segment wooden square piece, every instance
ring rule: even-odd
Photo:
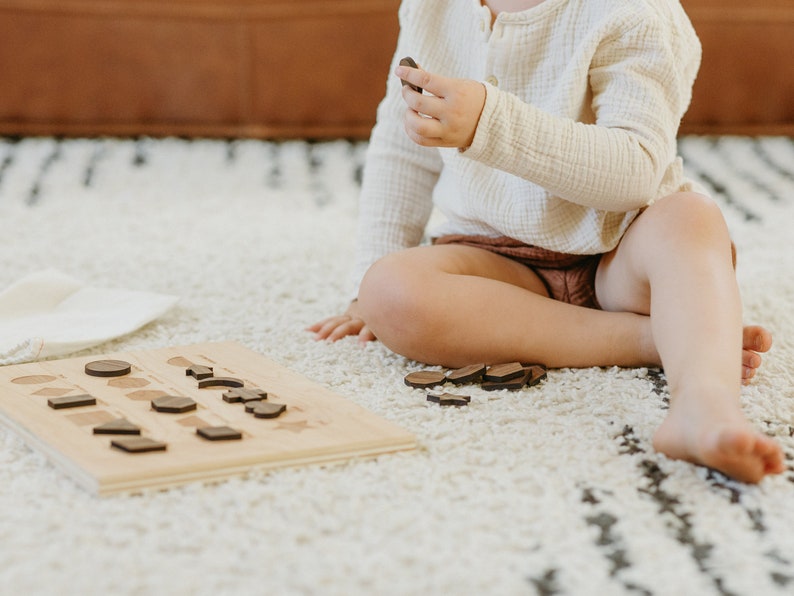
[[[96,405],[96,398],[86,394],[81,394],[81,395],[52,398],[48,399],[48,406],[54,409],[59,409],[79,407],[92,405]]]
[[[242,433],[239,431],[227,426],[213,426],[209,427],[196,428],[196,433],[203,438],[212,441],[237,440],[242,440]]]
[[[166,444],[146,437],[127,437],[113,440],[111,446],[130,453],[140,453],[156,451],[165,451],[167,448]]]

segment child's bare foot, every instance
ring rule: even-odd
[[[761,357],[759,353],[767,352],[771,348],[772,342],[772,336],[767,330],[759,326],[745,326],[743,330],[742,378],[743,384],[749,384],[750,380],[755,376],[757,370],[761,364]]]
[[[679,459],[713,468],[737,480],[750,483],[758,483],[765,475],[782,473],[785,468],[782,450],[776,441],[753,428],[741,412],[737,404],[734,412],[727,412],[725,403],[714,402],[716,407],[710,409],[703,400],[693,396],[679,395],[672,403],[668,416],[654,435],[653,444],[656,450],[674,459]]]

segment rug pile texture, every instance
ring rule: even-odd
[[[742,485],[701,467],[667,459],[653,452],[650,439],[665,415],[669,395],[662,372],[652,369],[551,370],[544,384],[516,392],[471,390],[471,406],[445,409],[426,402],[424,392],[405,386],[403,376],[423,366],[392,354],[378,342],[361,347],[352,337],[334,344],[315,341],[305,327],[345,308],[353,250],[357,200],[366,144],[241,141],[0,139],[0,290],[35,271],[55,269],[91,285],[180,296],[177,306],[144,328],[74,355],[128,351],[212,341],[235,340],[415,433],[419,450],[338,464],[281,469],[208,485],[192,484],[170,490],[99,499],[85,492],[11,431],[0,427],[0,587],[8,594],[367,594],[778,595],[794,593],[794,141],[788,138],[686,137],[679,142],[688,172],[720,200],[739,252],[738,271],[746,320],[772,329],[776,342],[754,382],[742,392],[743,404],[752,420],[784,445],[789,470],[756,486]]]

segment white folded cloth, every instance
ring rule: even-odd
[[[77,351],[129,333],[161,316],[177,303],[177,296],[130,290],[88,287],[78,280],[55,270],[45,270],[26,277],[13,284],[0,294],[0,365],[20,363]]]

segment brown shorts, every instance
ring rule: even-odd
[[[600,309],[595,292],[595,276],[602,255],[575,255],[560,253],[523,243],[508,237],[495,238],[476,235],[446,235],[434,239],[433,243],[438,245],[455,244],[476,247],[510,258],[531,268],[542,280],[550,296],[557,300],[584,307]]]

